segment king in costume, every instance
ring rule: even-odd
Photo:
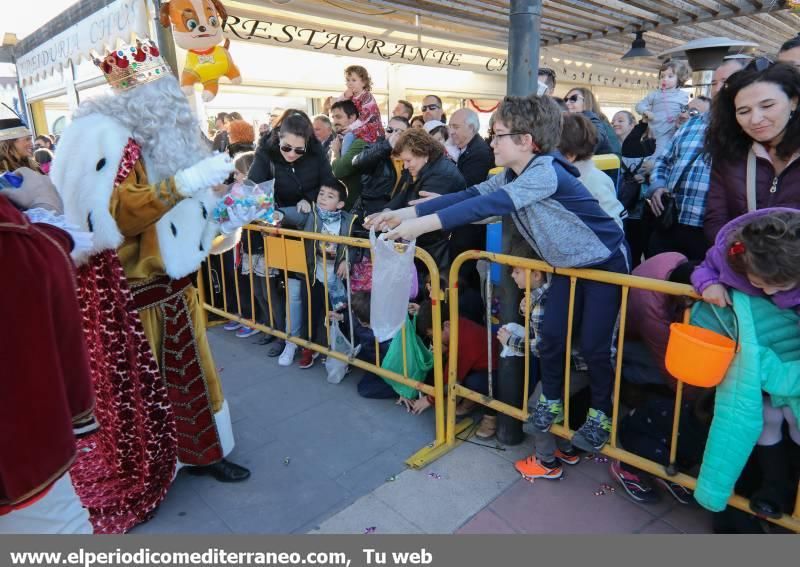
[[[67,220],[94,234],[94,249],[89,257],[79,257],[79,294],[96,395],[96,417],[102,429],[84,449],[72,471],[73,481],[84,504],[89,508],[96,532],[120,533],[149,518],[164,496],[176,472],[176,459],[193,474],[211,474],[219,481],[234,482],[249,478],[249,471],[225,459],[234,446],[230,416],[208,343],[202,306],[190,277],[212,250],[219,228],[210,217],[218,198],[211,189],[224,181],[233,169],[228,155],[212,155],[201,134],[200,126],[178,84],[153,42],[143,39],[96,60],[116,94],[82,103],[61,138],[51,176],[62,196]]]

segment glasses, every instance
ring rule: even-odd
[[[681,105],[680,108],[680,112],[683,113],[688,113],[689,117],[694,117],[700,114],[700,110],[695,108],[690,108],[689,105]]]
[[[285,153],[289,153],[293,151],[296,155],[301,156],[306,153],[306,149],[303,147],[297,148],[299,147],[294,147],[290,145],[286,144],[280,146],[280,150]]]
[[[529,134],[528,132],[514,131],[506,133],[497,133],[493,130],[489,130],[489,136],[494,139],[498,139],[506,136],[521,135]]]
[[[570,102],[575,103],[579,101],[584,99],[583,95],[575,94],[574,95],[567,97],[564,98],[564,102]]]
[[[435,110],[440,108],[440,106],[436,104],[432,104],[428,105],[424,105],[421,107],[422,111]]]
[[[401,133],[405,131],[405,129],[399,128],[395,128],[390,126],[386,126],[385,130],[387,134],[391,134],[395,132]]]
[[[762,72],[770,67],[775,63],[770,58],[763,56],[759,56],[752,60],[745,68],[746,70],[751,71]]]

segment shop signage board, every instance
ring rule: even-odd
[[[485,54],[471,53],[437,46],[414,43],[398,43],[384,37],[373,37],[328,26],[324,27],[307,25],[301,23],[261,19],[232,11],[224,27],[225,35],[233,41],[249,41],[306,50],[375,59],[396,63],[414,64],[494,74],[507,74],[507,60],[501,56],[490,57]],[[559,80],[613,87],[650,89],[655,88],[656,79],[648,74],[601,64],[575,64],[560,60],[545,63],[555,70]]]
[[[92,50],[102,53],[106,47],[115,48],[117,39],[129,41],[132,34],[147,36],[149,32],[145,0],[117,0],[28,52],[16,57],[16,64],[18,76],[23,86],[50,75],[70,62],[77,63],[84,58],[89,58]]]

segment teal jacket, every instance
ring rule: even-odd
[[[722,383],[717,387],[714,415],[697,484],[695,500],[704,507],[714,512],[724,510],[738,479],[763,429],[763,392],[771,396],[771,401],[776,407],[789,406],[796,416],[800,418],[800,318],[793,310],[777,308],[769,299],[751,296],[731,289],[734,307],[738,320],[741,349],[734,359]],[[692,310],[692,323],[728,335],[735,334],[736,325],[731,309],[721,310],[699,302]],[[725,331],[713,311],[715,311],[730,332]]]

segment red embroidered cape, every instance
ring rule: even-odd
[[[86,347],[81,330],[78,302],[75,293],[75,272],[69,253],[73,245],[68,233],[50,225],[32,224],[4,197],[0,195],[0,264],[5,268],[0,283],[0,359],[2,366],[0,373],[0,514],[10,512],[10,506],[36,497],[67,471],[77,451],[72,424],[91,416],[93,398]]]
[[[124,533],[134,526],[149,519],[166,494],[176,469],[177,447],[175,420],[163,381],[142,327],[131,292],[116,251],[108,250],[93,256],[88,263],[80,268],[78,294],[80,299],[83,328],[90,355],[92,378],[97,395],[96,416],[101,431],[80,442],[78,459],[71,471],[73,482],[82,502],[89,510],[95,533]],[[124,151],[115,183],[119,183],[127,177],[139,156],[139,147],[131,140]]]

